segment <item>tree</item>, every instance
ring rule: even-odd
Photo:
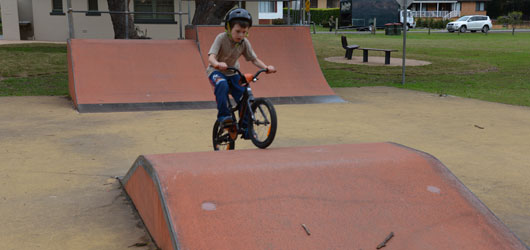
[[[494,19],[501,16],[506,15],[511,12],[516,11],[521,11],[523,14],[523,19],[528,19],[530,16],[530,0],[494,0],[487,2],[486,6],[487,12],[490,17]]]
[[[510,13],[509,12],[508,16],[502,16],[498,18],[498,22],[502,23],[504,25],[511,25],[512,27],[512,35],[514,35],[515,31],[515,27],[516,25],[521,23],[523,14],[521,14],[523,13],[518,11],[514,11]]]
[[[193,25],[217,25],[222,23],[227,12],[231,9],[236,5],[236,1],[223,1],[201,0],[195,0],[196,7],[194,15],[192,22]]]
[[[115,39],[124,39],[126,32],[125,18],[124,14],[110,14],[112,23],[114,29]],[[125,1],[127,1],[127,10],[129,10],[130,0],[107,0],[109,11],[126,11],[125,5]],[[135,39],[140,38],[136,30],[134,23],[133,15],[128,15],[128,38]]]
[[[201,0],[195,0],[196,7],[193,19],[191,24],[198,25],[217,25],[222,23],[227,12],[236,5],[237,1],[223,1]],[[115,39],[124,39],[126,31],[125,19],[124,14],[111,14],[111,19],[114,29]],[[110,11],[125,11],[125,1],[127,1],[127,10],[129,10],[131,0],[107,0],[108,6]],[[128,15],[128,38],[135,39],[141,38],[138,33],[134,24],[134,20],[133,15]]]

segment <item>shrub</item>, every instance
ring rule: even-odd
[[[421,18],[417,18],[416,21],[416,27],[423,27],[424,23],[423,24],[423,19]]]
[[[416,27],[422,27],[427,28],[429,27],[433,29],[445,29],[448,22],[449,24],[450,20],[446,20],[427,18],[417,18],[416,21]]]
[[[286,22],[285,23],[284,19],[280,18],[276,19],[273,19],[272,22],[273,25],[284,25]]]

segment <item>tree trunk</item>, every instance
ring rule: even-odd
[[[125,39],[126,29],[126,25],[125,14],[110,14],[114,30],[115,39]],[[109,11],[125,11],[125,1],[129,4],[127,6],[127,10],[129,9],[130,1],[131,0],[107,0]],[[128,38],[135,39],[139,38],[135,28],[133,16],[128,14]]]
[[[194,16],[192,22],[193,25],[217,25],[221,24],[224,20],[226,13],[236,5],[236,1],[222,1],[200,0],[195,0],[196,7]]]

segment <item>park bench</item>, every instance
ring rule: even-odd
[[[345,57],[346,58],[349,60],[351,60],[352,59],[353,51],[354,50],[360,47],[359,45],[348,45],[347,38],[344,36],[341,37],[342,43],[342,47],[346,50]]]
[[[345,57],[349,60],[352,60],[353,50],[358,49],[363,50],[363,62],[368,62],[368,51],[372,50],[373,51],[384,51],[385,53],[385,64],[390,64],[390,58],[391,52],[396,52],[399,50],[387,49],[367,48],[362,48],[361,49],[359,45],[348,45],[347,39],[345,36],[341,36],[342,46],[346,51]]]
[[[363,50],[363,62],[368,62],[368,51],[384,51],[385,53],[385,65],[391,64],[390,63],[390,56],[391,52],[396,52],[399,50],[387,49],[386,49],[368,48],[357,48]]]

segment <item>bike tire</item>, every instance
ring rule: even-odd
[[[234,150],[235,146],[235,140],[231,139],[229,134],[227,130],[224,128],[220,127],[220,124],[218,120],[214,123],[212,135],[212,140],[214,151],[227,150]]]
[[[258,98],[252,103],[251,107],[255,117],[255,119],[250,126],[251,131],[251,140],[255,146],[259,148],[264,149],[271,145],[275,137],[277,129],[277,117],[275,109],[272,103],[267,99],[262,98]]]

